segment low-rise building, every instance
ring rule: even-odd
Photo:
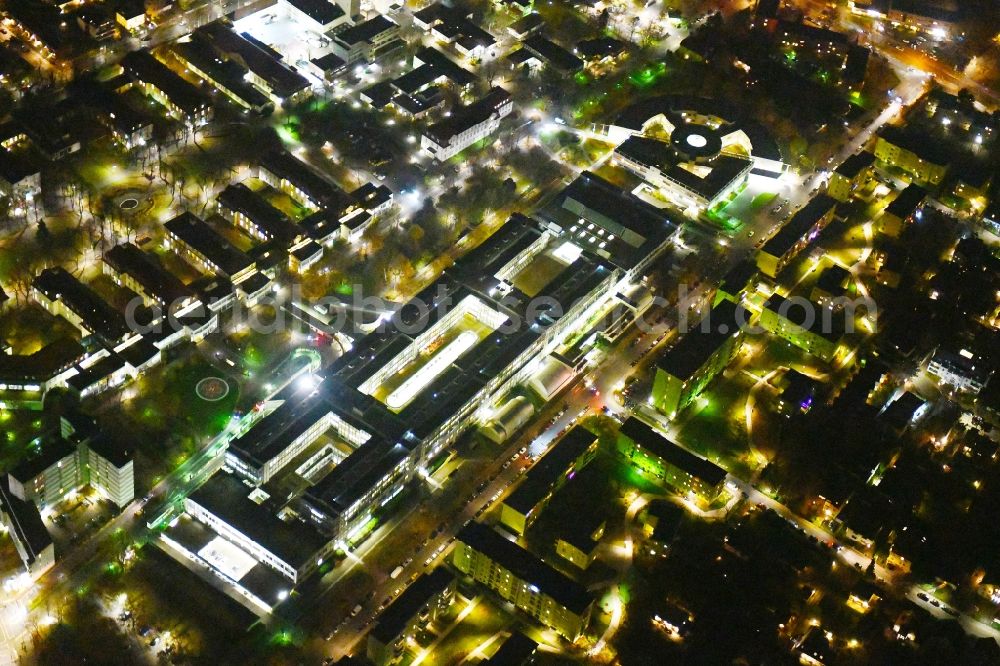
[[[242,183],[234,183],[226,187],[216,198],[217,208],[219,214],[252,237],[261,241],[273,241],[280,247],[287,248],[300,238],[301,230],[287,218],[284,214],[255,192]]]
[[[131,243],[123,243],[112,248],[103,254],[104,270],[119,286],[129,289],[143,299],[144,305],[180,308],[186,307],[196,300],[194,292],[186,286],[174,275],[165,269],[155,257],[144,252]]]
[[[172,248],[194,265],[205,271],[219,274],[237,283],[252,274],[255,268],[253,260],[226,240],[207,224],[191,212],[187,211],[168,221],[164,226],[167,232],[167,247]]]
[[[60,266],[43,270],[32,282],[32,293],[36,301],[49,312],[55,316],[61,316],[78,328],[84,336],[95,335],[110,344],[122,341],[131,334],[131,330],[124,316],[116,310],[88,286],[84,284]]]
[[[726,199],[745,183],[754,165],[749,158],[727,154],[720,154],[716,151],[705,157],[699,156],[697,148],[684,153],[683,144],[663,142],[658,139],[632,135],[616,148],[615,161],[638,175],[665,194],[669,199],[682,208],[694,207],[702,210],[707,209]]]
[[[724,488],[728,473],[716,464],[695,455],[671,441],[661,432],[635,417],[630,417],[622,425],[618,435],[616,447],[619,454],[639,471],[659,483],[665,483],[703,504],[709,504],[718,499]]]
[[[550,566],[526,550],[481,523],[471,522],[456,535],[456,544],[451,561],[457,569],[490,589],[520,610],[570,641],[575,641],[585,629],[589,621],[594,601],[583,586]]]
[[[202,33],[196,33],[190,40],[173,43],[171,48],[174,55],[193,73],[216,88],[242,109],[260,114],[269,113],[275,108],[272,100],[246,80],[247,70],[233,59],[223,57],[211,44]]]
[[[280,54],[246,33],[238,34],[232,30],[231,25],[221,21],[216,21],[200,28],[195,32],[196,36],[205,38],[217,51],[237,59],[248,70],[247,80],[267,95],[278,107],[288,100],[299,99],[309,93],[310,85],[308,79],[284,63]]]
[[[136,83],[140,85],[145,94],[166,107],[170,114],[187,123],[196,126],[209,122],[214,117],[211,102],[196,87],[189,83],[157,59],[147,49],[128,53],[122,61],[126,74]]]

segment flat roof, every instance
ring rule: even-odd
[[[75,446],[61,437],[57,436],[52,438],[48,438],[36,448],[29,448],[27,456],[20,461],[9,473],[12,478],[22,483],[27,483],[53,465],[66,458],[75,454],[77,450]]]
[[[719,154],[703,165],[711,169],[707,175],[700,176],[684,168],[679,164],[689,161],[666,142],[642,136],[631,136],[616,148],[616,152],[633,161],[647,167],[654,167],[688,189],[708,199],[712,199],[739,177],[749,171],[752,163],[750,159]]]
[[[668,351],[658,359],[656,367],[685,382],[698,371],[726,341],[738,332],[748,319],[748,315],[744,313],[742,322],[740,318],[740,307],[728,300],[720,300],[700,322],[690,327],[686,334]]]
[[[164,268],[155,257],[144,252],[131,243],[127,242],[116,246],[104,253],[102,260],[117,272],[126,274],[135,279],[145,291],[165,303],[180,301],[192,297],[194,293],[175,276]]]
[[[103,381],[113,374],[125,368],[127,364],[125,360],[116,353],[112,353],[66,380],[67,386],[77,391],[81,392]]]
[[[439,567],[429,573],[423,574],[386,608],[379,616],[371,635],[384,644],[392,644],[409,625],[413,618],[431,598],[445,590],[455,578],[446,567]]]
[[[883,127],[878,133],[878,137],[902,149],[913,153],[922,159],[938,166],[945,166],[950,164],[952,156],[946,145],[934,137],[930,136],[925,132],[912,128],[891,125]]]
[[[251,540],[275,555],[298,570],[327,546],[327,540],[305,523],[294,521],[283,521],[268,509],[257,504],[248,497],[251,490],[236,477],[220,470],[187,498],[197,504]]]
[[[573,239],[581,243],[584,248],[595,251],[616,265],[630,268],[644,260],[654,248],[667,240],[677,228],[673,213],[653,206],[595,174],[584,170],[557,198],[558,206],[567,213],[594,225],[615,237],[613,241],[598,237],[596,241],[607,242],[606,251],[581,240],[586,236],[600,236],[581,228]]]
[[[544,456],[529,469],[524,480],[503,502],[520,513],[525,515],[532,511],[557,482],[597,439],[596,435],[579,425],[574,427],[554,444]]]
[[[903,221],[913,215],[926,199],[928,194],[927,190],[914,183],[910,183],[907,187],[903,189],[897,197],[886,207],[885,212],[899,218]]]
[[[93,333],[109,340],[116,340],[128,334],[130,330],[125,318],[94,291],[61,267],[54,267],[43,270],[32,282],[32,286],[51,300],[61,302],[81,319],[86,327]]]
[[[592,602],[591,596],[584,586],[549,565],[531,553],[505,538],[488,526],[477,522],[470,522],[456,535],[457,539],[509,571],[515,576],[529,585],[534,585],[542,592],[572,612],[579,614],[585,611]]]
[[[668,439],[665,435],[634,416],[628,418],[621,426],[620,433],[663,461],[712,486],[716,486],[724,481],[727,475],[726,471],[714,463],[695,455]]]
[[[336,34],[334,38],[336,42],[349,46],[361,43],[369,43],[377,36],[391,29],[398,27],[396,23],[384,15],[379,14],[369,19],[344,30]]]
[[[27,566],[33,564],[45,549],[52,545],[52,540],[41,518],[39,511],[33,503],[24,501],[13,495],[9,488],[9,477],[0,477],[0,507],[7,516],[12,528],[13,533],[24,549],[27,555]]]
[[[259,421],[245,433],[229,443],[229,451],[257,466],[262,466],[280,454],[296,439],[311,428],[318,420],[331,411],[330,406],[319,396],[314,394],[304,398],[292,394],[285,402]]]
[[[874,154],[868,151],[861,151],[850,156],[835,168],[836,173],[847,178],[852,179],[862,171],[872,166],[875,162],[875,158]]]
[[[837,201],[826,194],[822,193],[816,196],[796,212],[788,222],[770,239],[765,244],[761,250],[777,257],[782,257],[804,238],[821,218],[837,206]]]
[[[340,515],[349,509],[376,486],[379,481],[388,475],[409,457],[410,450],[398,443],[391,444],[377,437],[372,437],[339,464],[315,485],[307,490],[306,499],[316,503],[333,515]]]
[[[102,433],[97,433],[86,440],[86,444],[87,448],[101,457],[120,470],[134,460],[135,454],[135,450],[132,445],[123,443],[120,439],[114,439]]]
[[[344,10],[338,5],[328,0],[285,0],[291,5],[321,25],[325,25],[345,16]]]
[[[228,277],[238,274],[250,267],[253,263],[249,256],[239,250],[198,217],[189,211],[185,211],[169,221],[164,225],[167,231],[204,256],[222,272]]]

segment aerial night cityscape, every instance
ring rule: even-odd
[[[0,0],[0,664],[437,665],[1000,664],[1000,0]]]

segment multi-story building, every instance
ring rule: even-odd
[[[35,578],[55,564],[54,544],[43,522],[38,509],[33,503],[23,500],[11,492],[8,485],[9,476],[5,475],[0,478],[0,513],[8,532],[11,536],[16,549],[29,575]]]
[[[375,625],[369,633],[367,639],[366,656],[376,666],[386,666],[397,662],[404,656],[407,642],[412,638],[417,628],[433,624],[446,615],[454,599],[455,579],[452,573],[442,566],[427,574],[423,574],[386,608],[379,616]]]
[[[818,194],[794,214],[790,220],[772,237],[766,242],[757,254],[757,265],[764,274],[774,278],[806,248],[834,218],[838,201],[826,194]]]
[[[927,190],[912,182],[886,207],[878,222],[880,232],[897,239],[902,232],[903,228],[922,215],[922,208],[928,194]]]
[[[399,25],[387,17],[380,14],[372,18],[341,31],[334,36],[332,43],[332,52],[339,57],[349,66],[359,62],[373,62],[385,54],[396,50],[402,47],[403,43],[398,37],[399,33]]]
[[[843,202],[849,201],[855,192],[862,188],[871,179],[876,155],[867,151],[862,151],[849,157],[836,167],[830,176],[827,186],[827,194],[838,201]]]
[[[967,393],[974,396],[980,393],[989,381],[992,371],[986,359],[974,352],[967,349],[960,349],[957,353],[949,350],[938,348],[930,358],[927,364],[927,373],[940,383],[952,387],[955,391]]]
[[[721,146],[702,152],[707,145],[698,147],[681,142],[666,143],[657,139],[640,136],[631,136],[616,148],[615,161],[641,177],[662,192],[679,207],[705,210],[726,199],[745,183],[753,165],[750,158],[720,153]],[[686,135],[694,143],[700,144],[701,135]]]
[[[458,570],[484,585],[520,610],[570,641],[575,641],[585,629],[589,621],[594,601],[583,586],[485,525],[472,521],[458,533],[451,561]]]
[[[265,506],[259,504],[249,497],[252,490],[235,476],[219,471],[185,500],[185,510],[190,516],[209,527],[226,540],[275,570],[294,583],[300,582],[322,564],[335,548],[333,542],[321,536],[311,527],[295,518],[282,520]]]
[[[526,477],[516,489],[505,497],[501,505],[500,522],[517,535],[522,535],[543,510],[548,501],[566,480],[587,464],[597,452],[597,436],[580,426],[576,426],[568,433],[556,442],[548,452],[527,472]]]
[[[642,473],[660,483],[664,483],[691,495],[702,503],[709,504],[717,499],[725,488],[727,473],[718,465],[695,455],[671,441],[662,433],[635,417],[630,417],[622,424],[617,440],[617,453]]]
[[[29,355],[11,354],[0,354],[0,390],[5,391],[5,397],[0,403],[5,408],[20,406],[41,409],[44,396],[48,390],[63,385],[66,379],[77,372],[75,365],[86,357],[87,353],[81,344],[75,340],[67,337],[61,337]]]
[[[938,140],[923,133],[918,134],[896,126],[888,126],[879,131],[874,151],[876,158],[883,164],[900,169],[911,175],[915,180],[925,184],[935,186],[941,184],[949,170],[950,156]]]
[[[513,101],[508,92],[502,88],[494,87],[484,96],[470,105],[452,109],[450,116],[426,128],[421,138],[421,148],[440,161],[447,160],[466,148],[489,136],[498,129],[502,119],[511,113],[513,106]]]
[[[607,523],[601,516],[595,514],[579,515],[574,520],[558,526],[554,540],[555,553],[582,570],[586,570],[596,558],[598,549]]]
[[[671,245],[683,223],[683,219],[667,209],[655,207],[640,198],[593,173],[585,171],[559,194],[556,200],[557,207],[546,209],[546,228],[609,262],[623,272],[623,283],[638,282],[647,272],[653,261]]]
[[[203,33],[196,33],[190,40],[173,43],[171,47],[173,55],[184,64],[186,68],[203,80],[208,82],[225,95],[233,102],[244,110],[260,114],[269,113],[275,108],[272,100],[246,80],[247,70],[233,59],[225,58],[215,50]]]
[[[338,217],[348,212],[356,202],[343,190],[322,176],[314,169],[286,151],[269,151],[261,157],[257,176],[263,181],[286,194],[305,206],[313,208],[330,210]]]
[[[651,398],[654,407],[669,418],[673,418],[687,407],[728,364],[736,354],[741,345],[749,314],[730,300],[724,299],[715,304],[706,316],[686,333],[677,344],[657,361]]]
[[[34,502],[40,509],[56,504],[73,491],[77,490],[82,484],[80,456],[77,446],[60,437],[41,445],[8,473],[8,485],[11,493],[23,501]]]
[[[847,352],[847,345],[844,339],[846,322],[854,323],[847,317],[837,315],[829,308],[825,308],[803,298],[787,299],[775,293],[765,303],[759,318],[759,324],[762,328],[826,362],[830,363]]]

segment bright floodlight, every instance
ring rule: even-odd
[[[707,140],[704,136],[697,134],[691,134],[686,137],[686,142],[691,146],[695,148],[704,148],[707,144]]]
[[[300,391],[306,391],[314,389],[318,383],[315,375],[310,373],[300,376],[296,381],[296,388]]]
[[[572,264],[582,253],[582,248],[571,242],[568,241],[563,243],[553,251],[553,256],[557,259],[567,264]]]
[[[240,581],[258,562],[248,553],[221,537],[215,537],[199,551],[198,555],[213,568],[234,581]]]
[[[442,349],[414,374],[406,380],[395,390],[387,396],[386,401],[387,406],[395,410],[400,409],[407,404],[450,365],[478,342],[478,336],[473,331],[464,331]]]

